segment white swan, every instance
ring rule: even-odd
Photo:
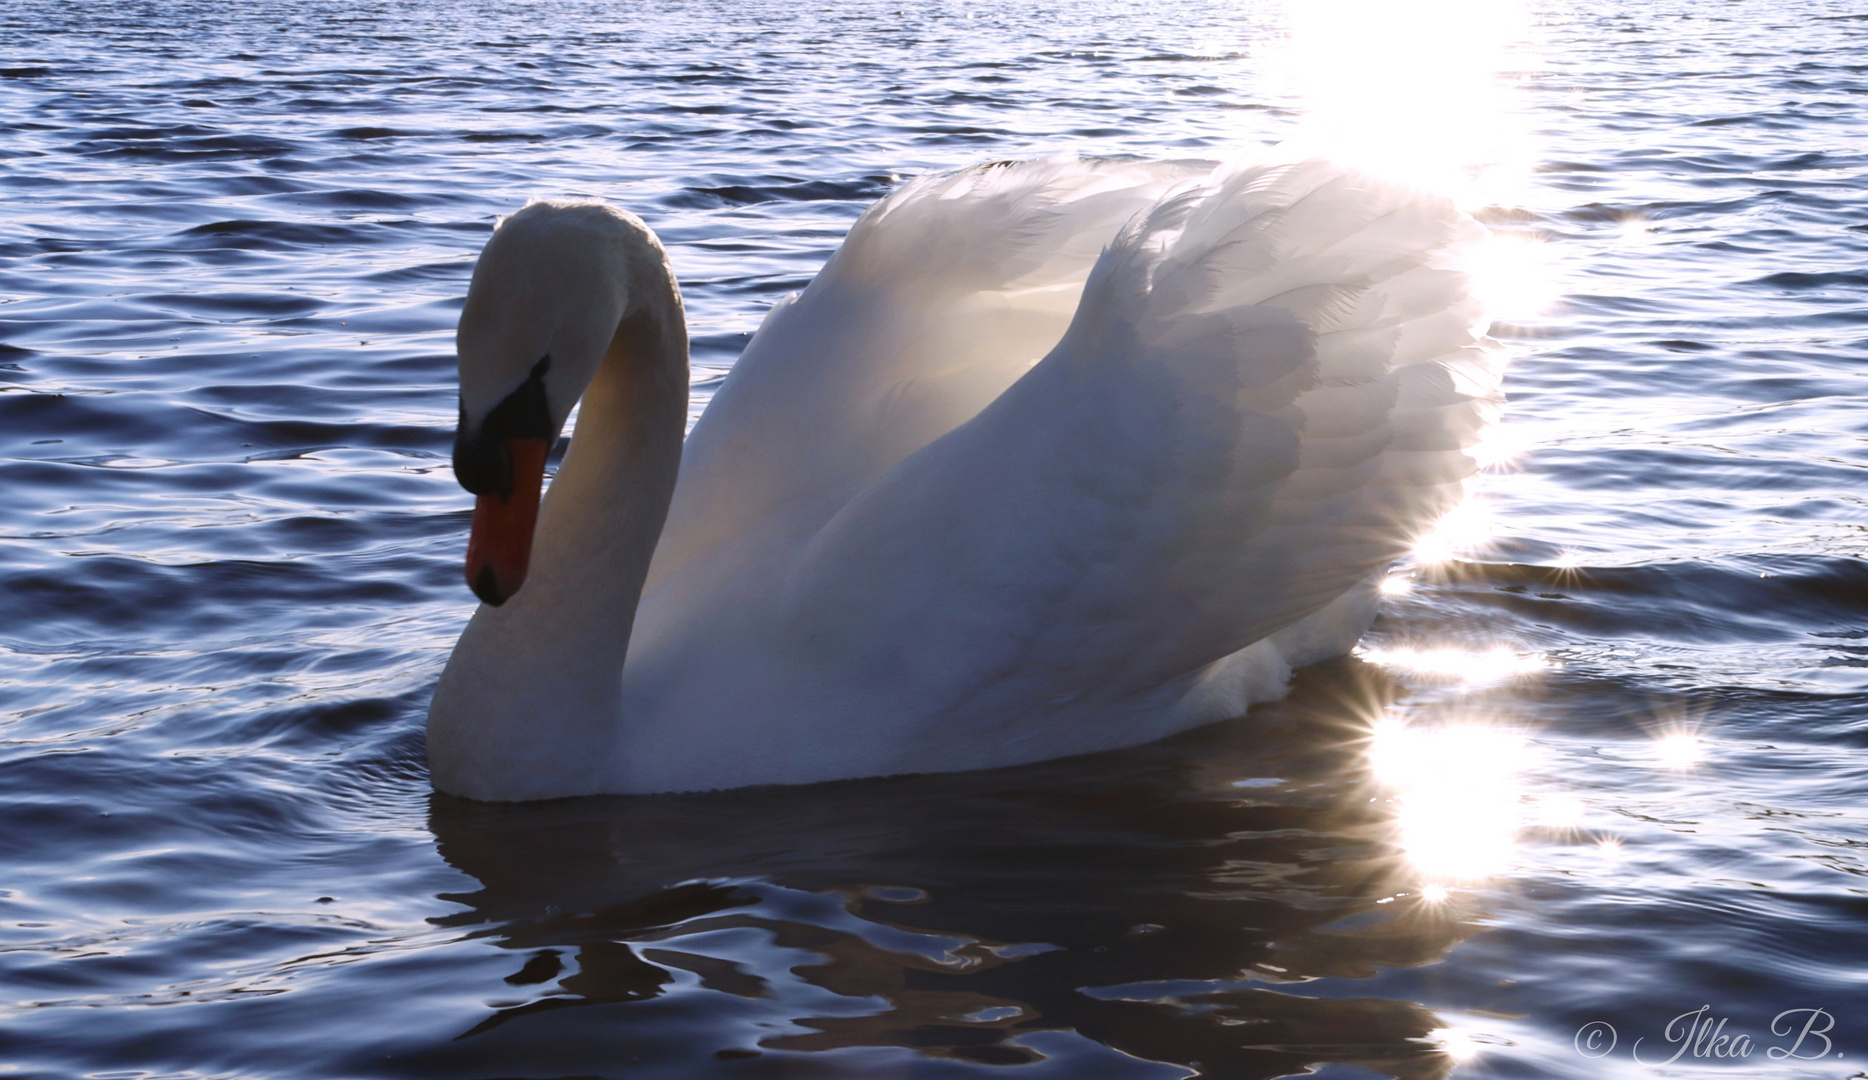
[[[1282,693],[1291,667],[1347,651],[1372,619],[1379,576],[1459,496],[1473,445],[1498,411],[1501,362],[1460,266],[1486,231],[1446,201],[1316,160],[1241,166],[1055,158],[922,176],[870,209],[809,288],[772,311],[684,444],[688,351],[680,299],[660,243],[636,217],[599,204],[537,202],[503,220],[477,264],[460,324],[461,416],[455,468],[477,500],[467,574],[484,600],[453,652],[430,707],[427,748],[437,789],[486,800],[704,789],[997,766],[1132,745],[1227,716]],[[546,448],[581,395],[571,450],[536,512]]]

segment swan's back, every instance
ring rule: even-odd
[[[719,573],[764,573],[758,558],[811,533],[883,471],[979,412],[1053,347],[1073,316],[1086,277],[1099,254],[1126,222],[1170,189],[1211,173],[1215,162],[1084,159],[1062,155],[1037,161],[995,163],[919,177],[868,210],[809,288],[772,310],[687,440],[677,495],[651,573],[648,594],[680,592],[676,606],[690,614],[699,596],[678,584],[682,577],[698,579],[705,594]],[[645,629],[657,633],[653,613]]]
[[[1473,444],[1498,410],[1499,354],[1479,338],[1480,311],[1458,266],[1485,231],[1446,201],[1315,161],[1204,173],[1198,166],[1063,161],[964,171],[921,180],[872,210],[812,288],[770,317],[690,440],[677,498],[628,659],[623,767],[642,790],[998,765],[1139,743],[1279,693],[1290,662],[1346,649],[1368,621],[1372,580],[1458,498]]]

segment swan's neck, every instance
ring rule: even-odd
[[[682,448],[688,388],[686,331],[679,294],[658,248],[631,284],[633,306],[622,318],[611,344],[584,394],[569,450],[541,506],[530,571],[523,588],[502,607],[481,606],[457,645],[437,689],[429,720],[429,756],[436,786],[453,794],[493,800],[529,799],[601,790],[603,778],[614,774],[612,760],[619,729],[621,674],[636,606],[672,497]]]

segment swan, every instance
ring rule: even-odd
[[[432,698],[426,737],[433,785],[442,792],[487,801],[698,790],[1001,766],[1142,744],[1282,695],[1292,668],[1349,651],[1373,618],[1382,575],[1460,497],[1478,442],[1500,411],[1502,358],[1465,269],[1488,232],[1446,199],[1317,158],[1232,163],[1055,157],[922,175],[870,208],[809,287],[771,310],[685,441],[689,367],[682,300],[662,245],[637,216],[597,202],[534,201],[499,223],[475,266],[458,327],[460,410],[453,465],[475,501],[465,572],[481,603],[456,644]],[[581,399],[569,450],[540,505],[548,449]]]

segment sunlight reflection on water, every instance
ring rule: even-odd
[[[1475,290],[1494,319],[1506,321],[1527,320],[1546,313],[1556,304],[1560,294],[1553,254],[1548,245],[1538,236],[1517,232],[1496,232],[1489,243],[1478,250],[1468,269],[1475,281]]]
[[[1451,647],[1419,648],[1402,647],[1365,649],[1361,654],[1365,660],[1414,674],[1455,680],[1470,686],[1488,685],[1543,670],[1550,666],[1549,661],[1541,655],[1518,653],[1501,646],[1477,651]]]
[[[1426,3],[1389,3],[1378,0],[1292,0],[1284,5],[1288,32],[1273,68],[1277,80],[1302,101],[1304,112],[1299,138],[1305,143],[1392,176],[1451,191],[1468,207],[1521,203],[1535,156],[1514,88],[1540,65],[1530,45],[1530,26],[1521,4],[1507,0],[1436,0]]]
[[[1462,555],[1474,552],[1484,547],[1492,540],[1496,526],[1489,508],[1481,499],[1470,497],[1445,515],[1415,541],[1412,554],[1417,563],[1427,565],[1448,562]]]
[[[1654,751],[1657,763],[1663,767],[1671,769],[1687,769],[1699,763],[1704,755],[1700,739],[1695,734],[1680,732],[1664,735],[1655,742]]]
[[[1291,36],[1262,5],[1154,4],[779,5],[710,3],[78,5],[18,0],[0,23],[8,47],[0,330],[6,574],[0,981],[6,1064],[23,1075],[598,1075],[663,1080],[772,1076],[1109,1077],[1325,1075],[1631,1077],[1629,1058],[1579,1059],[1570,1038],[1585,1021],[1657,1025],[1725,986],[1755,1013],[1860,1000],[1851,928],[1868,842],[1859,794],[1868,581],[1861,500],[1863,48],[1859,5],[1530,4],[1433,3],[1300,0]],[[1363,658],[1298,673],[1296,696],[1170,743],[1010,771],[731,795],[499,808],[429,798],[419,730],[429,688],[470,606],[459,582],[462,493],[447,470],[457,304],[490,220],[533,195],[598,195],[643,214],[667,239],[692,321],[697,416],[776,297],[805,288],[859,212],[916,171],[1061,151],[1217,157],[1329,133],[1330,124],[1430,166],[1500,238],[1474,265],[1509,348],[1510,427],[1474,448],[1476,503],[1443,562],[1399,567]],[[1561,270],[1562,317],[1527,321]],[[1378,783],[1362,741],[1385,712]]]
[[[1531,749],[1523,733],[1503,726],[1473,722],[1431,727],[1415,726],[1390,718],[1376,724],[1367,754],[1376,779],[1393,791],[1398,810],[1395,820],[1401,846],[1413,866],[1430,885],[1485,879],[1510,865],[1521,823],[1524,795],[1520,777],[1532,761]]]

